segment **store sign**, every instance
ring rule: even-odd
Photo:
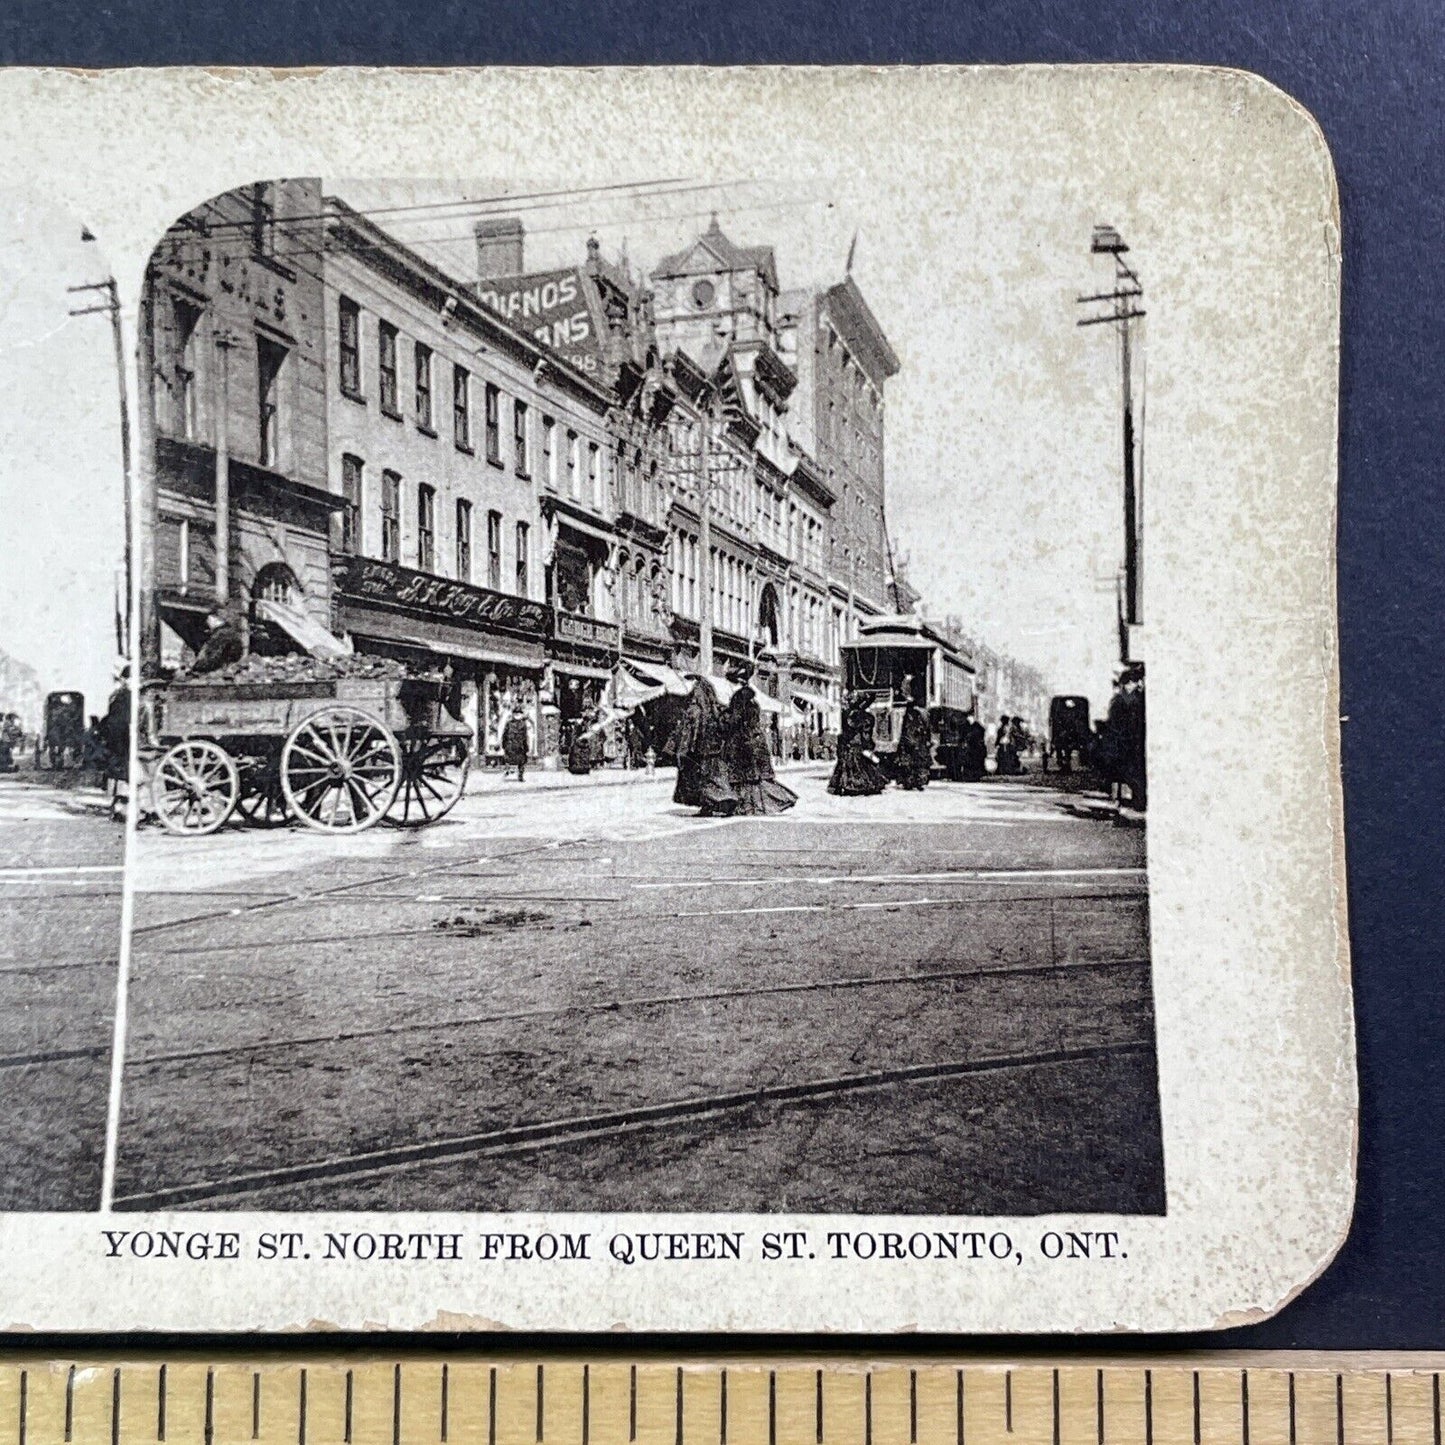
[[[338,589],[348,597],[399,607],[451,622],[473,623],[533,636],[546,636],[551,608],[541,602],[437,577],[376,559],[356,557],[345,560],[337,580]]]
[[[479,290],[481,302],[592,377],[599,373],[601,360],[600,344],[578,270],[566,270],[488,279]]]
[[[590,617],[558,610],[554,614],[554,636],[557,640],[613,652],[620,651],[620,626]]]

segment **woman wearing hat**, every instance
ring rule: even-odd
[[[738,800],[730,781],[724,758],[723,712],[716,693],[708,680],[700,676],[695,679],[676,738],[677,770],[674,801],[685,806],[698,807],[702,816],[728,816],[736,809]]]
[[[737,815],[776,815],[792,807],[798,796],[776,779],[756,693],[749,684],[754,671],[751,664],[739,661],[727,670],[726,677],[737,686],[723,717],[726,765],[730,781],[737,800]]]

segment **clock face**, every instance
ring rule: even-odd
[[[696,282],[693,288],[692,293],[694,304],[700,309],[710,306],[715,298],[715,287],[711,281],[703,279]]]

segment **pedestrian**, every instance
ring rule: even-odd
[[[1122,789],[1127,787],[1131,806],[1142,813],[1147,805],[1144,670],[1142,664],[1131,663],[1124,668],[1108,710],[1107,734],[1111,737],[1115,780],[1121,785],[1120,804],[1124,804]]]
[[[872,796],[881,793],[887,787],[887,780],[874,756],[874,721],[865,699],[857,694],[850,694],[845,700],[842,718],[842,728],[837,761],[826,790],[837,796]]]
[[[517,782],[525,781],[525,769],[530,750],[527,724],[522,703],[514,704],[510,717],[504,727],[501,741],[504,758],[509,768],[514,768]]]
[[[701,810],[699,816],[728,816],[736,809],[738,800],[730,781],[725,763],[721,705],[711,683],[698,675],[688,696],[675,738],[677,765],[674,802]]]
[[[896,766],[901,787],[910,791],[920,791],[927,787],[932,767],[932,741],[931,728],[926,714],[918,704],[915,696],[913,676],[904,676],[901,691],[904,703],[896,755]]]
[[[568,755],[568,771],[575,775],[589,775],[594,762],[592,729],[597,714],[589,708],[579,719],[574,732]]]
[[[979,781],[985,776],[987,750],[986,733],[984,727],[974,716],[966,727],[962,748],[962,764],[961,771],[963,779],[967,781]]]
[[[644,767],[648,743],[647,737],[639,719],[639,715],[634,712],[627,721],[626,730],[627,759],[629,768],[635,770]]]
[[[751,685],[753,665],[740,661],[727,670],[727,679],[737,685],[723,717],[723,730],[728,777],[737,799],[736,814],[752,816],[775,815],[788,810],[797,802],[797,794],[776,779],[768,740],[756,694]]]
[[[1001,715],[995,739],[995,771],[998,776],[1017,776],[1021,770],[1018,759],[1018,750],[1013,718],[1008,715]]]

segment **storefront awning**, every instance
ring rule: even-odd
[[[546,661],[541,645],[481,632],[475,629],[440,623],[428,624],[406,616],[348,603],[342,615],[352,638],[368,639],[414,647],[437,655],[539,671]]]
[[[271,599],[262,598],[255,601],[255,612],[258,617],[273,624],[310,655],[321,658],[347,656],[353,651],[352,646],[336,637],[326,628],[305,612]]]
[[[559,510],[555,514],[555,521],[557,528],[570,530],[593,541],[599,541],[609,546],[616,540],[615,536],[599,523],[595,524]]]
[[[654,687],[659,687],[671,696],[686,697],[691,690],[691,684],[669,665],[649,662],[639,662],[632,659],[625,659],[623,666],[643,682]]]
[[[609,669],[570,661],[554,660],[552,665],[555,672],[565,675],[597,680],[610,680],[613,672]]]

